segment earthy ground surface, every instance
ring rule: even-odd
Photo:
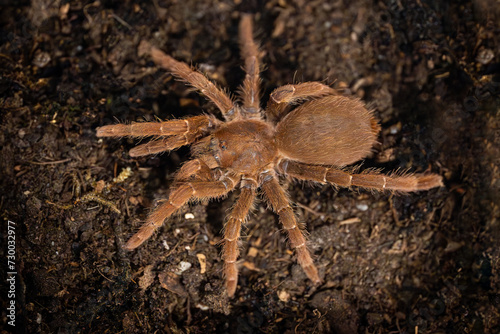
[[[431,1],[225,1],[85,1],[3,1],[0,13],[0,128],[2,279],[6,277],[8,219],[16,224],[16,327],[4,326],[6,330],[35,333],[136,333],[495,333],[500,323],[499,141],[500,41],[498,0],[461,1],[452,5]],[[443,175],[445,187],[405,196],[286,183],[300,220],[307,223],[311,248],[324,283],[315,288],[295,262],[275,215],[260,201],[246,224],[239,285],[234,299],[227,299],[223,285],[219,243],[225,215],[237,196],[237,192],[222,201],[189,205],[137,251],[123,251],[124,242],[138,229],[152,206],[168,195],[173,173],[190,157],[188,148],[155,157],[132,159],[127,152],[137,141],[96,139],[95,128],[106,124],[177,117],[217,111],[210,103],[136,53],[140,40],[150,41],[178,59],[197,65],[212,79],[234,92],[243,78],[238,48],[237,27],[241,12],[255,12],[256,31],[264,56],[263,86],[265,95],[281,84],[321,79],[373,106],[383,128],[375,153],[364,162],[362,168],[407,169],[417,172],[431,171]],[[3,322],[7,306],[7,287],[1,289]],[[192,267],[181,272],[187,262]]]

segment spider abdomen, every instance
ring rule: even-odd
[[[367,156],[376,140],[380,128],[370,111],[366,109],[363,103],[357,100],[341,96],[328,96],[323,98],[307,102],[290,112],[278,125],[276,129],[276,142],[281,155],[285,158],[305,163],[312,164],[343,166],[351,164]]]

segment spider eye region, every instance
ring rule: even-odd
[[[221,141],[219,145],[221,150],[223,151],[227,150],[227,142],[223,140],[224,141]]]

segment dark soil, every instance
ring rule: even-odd
[[[9,286],[1,289],[3,322],[11,299],[16,301],[15,327],[5,324],[5,330],[21,333],[154,333],[496,333],[500,325],[499,175],[500,121],[500,10],[496,0],[456,1],[253,1],[85,1],[0,1],[1,214],[2,260],[6,264],[8,221],[15,222],[15,299],[7,298]],[[178,59],[196,65],[222,86],[235,92],[243,77],[239,55],[237,28],[241,12],[252,12],[266,67],[262,75],[265,97],[277,86],[293,82],[323,80],[347,94],[358,96],[374,109],[383,130],[374,154],[361,167],[437,172],[444,177],[444,188],[404,195],[289,183],[284,179],[300,220],[307,224],[310,246],[324,284],[314,287],[296,263],[275,215],[260,201],[246,225],[239,283],[235,298],[226,298],[218,241],[225,217],[238,192],[221,201],[192,204],[171,220],[156,235],[135,251],[125,252],[123,244],[135,232],[156,202],[167,197],[173,174],[190,155],[186,148],[160,156],[132,159],[127,152],[137,141],[96,138],[95,127],[113,123],[172,118],[217,111],[212,104],[136,53],[140,40],[148,40]],[[2,280],[9,277],[7,266],[1,265]],[[114,181],[128,167],[132,175]],[[185,262],[192,266],[178,275]]]

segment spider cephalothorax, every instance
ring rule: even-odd
[[[197,89],[218,107],[226,121],[221,121],[210,114],[160,122],[107,125],[97,129],[97,137],[153,137],[152,141],[133,148],[130,152],[130,156],[142,156],[172,150],[184,145],[191,145],[193,159],[185,163],[176,175],[173,188],[167,200],[154,209],[143,226],[126,244],[126,249],[134,249],[144,242],[176,211],[191,200],[221,197],[240,187],[239,198],[227,220],[224,231],[223,250],[224,270],[228,295],[233,296],[236,290],[238,271],[236,262],[239,254],[238,244],[241,226],[253,204],[257,189],[261,189],[270,206],[278,215],[288,235],[291,246],[296,252],[298,262],[312,281],[316,283],[321,281],[306,245],[306,241],[297,221],[286,193],[278,181],[278,175],[285,175],[298,180],[304,180],[346,187],[356,186],[376,190],[387,190],[405,192],[425,190],[442,185],[441,176],[434,174],[385,175],[374,171],[367,171],[360,174],[351,173],[343,167],[367,157],[376,141],[380,128],[372,113],[357,99],[338,95],[335,90],[319,82],[308,82],[278,87],[270,96],[268,104],[264,110],[260,107],[259,80],[260,59],[257,47],[252,37],[252,21],[250,15],[243,15],[240,25],[241,48],[246,75],[241,90],[242,106],[238,105],[222,90],[197,71],[144,42],[141,47],[142,52],[149,54],[157,65],[169,71]],[[287,114],[291,105],[310,99]]]

